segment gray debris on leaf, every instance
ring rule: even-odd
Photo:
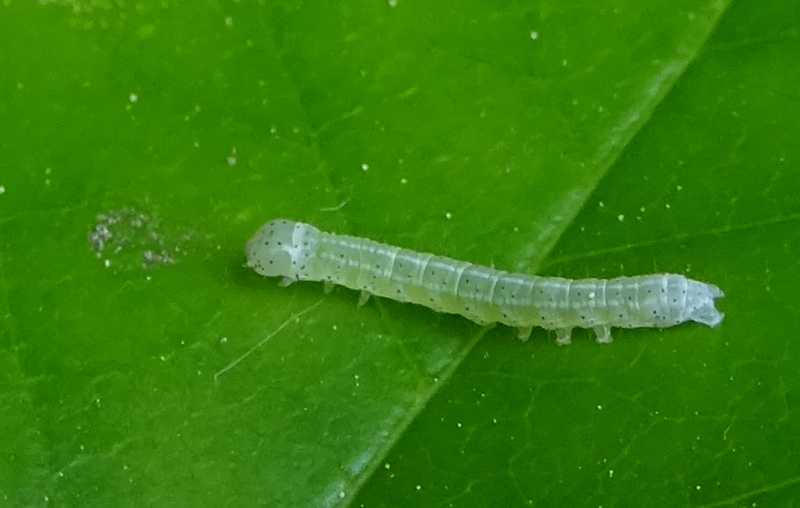
[[[192,233],[176,234],[165,230],[160,219],[155,212],[145,211],[127,206],[117,209],[110,209],[97,215],[95,225],[87,234],[87,239],[97,258],[101,260],[105,267],[126,270],[139,268],[144,269],[156,266],[175,264],[181,256],[185,255],[187,250],[182,246],[192,238]]]

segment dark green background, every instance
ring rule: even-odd
[[[800,496],[800,269],[800,4],[794,0],[559,1],[371,2],[285,1],[130,2],[123,0],[4,0],[0,13],[0,505],[13,507],[360,506],[791,506]],[[616,330],[614,345],[598,346],[588,332],[576,330],[572,347],[555,347],[553,334],[537,329],[529,343],[519,343],[507,327],[484,330],[464,319],[381,299],[356,309],[357,294],[340,288],[327,296],[316,282],[282,288],[242,267],[244,243],[263,222],[281,215],[325,228],[515,271],[576,277],[675,272],[722,286],[726,319],[717,330],[691,324],[664,330]],[[104,224],[112,235],[102,249],[88,235]]]

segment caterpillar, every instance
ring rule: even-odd
[[[690,279],[678,274],[657,274],[609,279],[571,279],[514,274],[432,254],[412,251],[366,239],[324,232],[308,224],[278,218],[263,225],[246,245],[247,266],[264,276],[282,277],[282,286],[299,280],[324,281],[327,288],[335,284],[362,291],[359,306],[372,295],[423,305],[440,312],[459,314],[483,326],[497,322],[516,328],[520,340],[528,340],[534,326],[556,331],[558,345],[570,345],[572,328],[593,328],[599,343],[612,343],[611,328],[668,327],[692,320],[715,328],[725,316],[715,308],[715,300],[724,296],[717,286]]]

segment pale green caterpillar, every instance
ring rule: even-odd
[[[594,328],[599,343],[611,343],[610,327],[669,327],[688,321],[694,321],[713,327],[722,322],[723,316],[715,307],[715,300],[724,294],[718,287],[674,274],[658,274],[610,279],[570,279],[513,274],[444,257],[403,249],[366,239],[323,232],[308,224],[280,219],[276,219],[264,225],[246,245],[247,265],[263,276],[283,276],[283,285],[299,280],[323,281],[362,291],[361,304],[371,295],[420,304],[440,312],[459,314],[480,324],[499,322],[517,328],[519,338],[526,341],[535,326],[556,331],[558,345],[570,344],[573,327]]]

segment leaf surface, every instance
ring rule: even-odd
[[[33,3],[9,0],[0,9],[0,148],[0,436],[0,499],[10,506],[522,506],[787,505],[798,496],[798,347],[791,324],[798,322],[798,102],[800,14],[794,2],[677,1],[654,6],[631,1],[546,3],[468,1],[452,7],[427,3],[231,2],[148,4],[78,0]],[[461,318],[382,299],[356,309],[357,294],[340,288],[327,295],[315,282],[282,287],[243,268],[243,244],[264,221],[282,216],[351,234],[509,270],[581,278],[677,271],[724,288],[726,320],[718,330],[691,325],[663,330],[616,330],[614,345],[598,347],[589,333],[576,331],[573,346],[560,349],[543,329],[524,345],[504,326],[486,330]]]

